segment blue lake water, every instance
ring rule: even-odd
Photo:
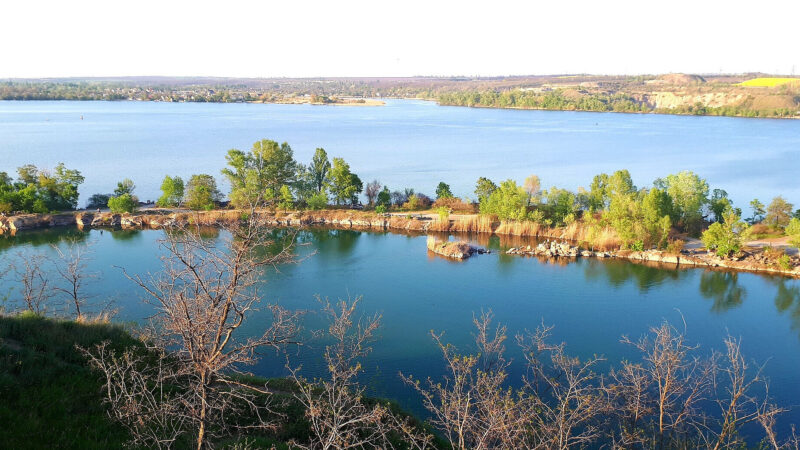
[[[781,405],[796,407],[779,421],[784,432],[791,423],[800,423],[800,386],[797,376],[800,365],[800,280],[745,273],[738,274],[700,269],[669,270],[619,261],[588,260],[551,262],[503,254],[501,250],[511,244],[497,237],[476,239],[478,243],[496,251],[459,263],[427,254],[425,237],[343,230],[310,230],[301,233],[297,254],[303,261],[267,275],[262,292],[268,301],[278,302],[290,309],[318,310],[317,295],[333,299],[363,296],[360,312],[382,314],[383,327],[366,367],[365,380],[370,384],[371,392],[396,399],[416,412],[422,413],[420,399],[399,381],[399,371],[421,377],[442,375],[445,366],[428,332],[445,332],[446,340],[469,351],[473,330],[471,324],[473,315],[491,309],[499,322],[506,324],[511,335],[546,324],[555,326],[554,340],[567,342],[569,353],[583,357],[600,354],[609,360],[600,369],[638,355],[629,347],[618,342],[623,334],[636,338],[666,320],[682,329],[685,319],[688,342],[700,344],[703,352],[723,349],[723,339],[728,333],[742,339],[743,352],[751,362],[766,363],[765,374],[771,381],[771,394]],[[91,286],[97,300],[115,298],[121,321],[141,321],[153,311],[140,300],[140,292],[124,277],[118,265],[137,275],[160,269],[158,240],[164,237],[161,231],[76,231],[52,230],[0,237],[0,265],[37,252],[53,255],[52,244],[63,246],[65,237],[77,237],[92,245],[91,270],[101,275]],[[290,353],[295,363],[302,363],[309,377],[323,373],[318,345]],[[264,376],[285,376],[284,356],[267,352],[253,371]],[[266,327],[267,316],[258,312],[249,320],[244,333],[255,333]],[[319,315],[308,314],[305,324],[309,330],[323,326]],[[0,284],[0,297],[16,287],[10,277]],[[518,362],[522,356],[509,339],[509,355]],[[512,365],[511,380],[518,380],[522,365]]]
[[[594,174],[628,168],[638,186],[648,186],[657,177],[689,168],[707,179],[713,188],[725,188],[741,208],[756,196],[764,202],[779,194],[800,205],[800,120],[784,120],[547,111],[531,111],[443,107],[424,101],[390,100],[382,107],[359,107],[257,104],[215,104],[136,102],[0,102],[0,171],[12,172],[26,162],[49,168],[61,161],[69,167],[80,169],[87,179],[81,189],[83,202],[92,193],[111,192],[119,179],[127,176],[136,182],[141,200],[157,198],[161,179],[167,174],[188,176],[194,173],[208,173],[218,176],[228,148],[248,149],[259,138],[290,142],[299,161],[308,162],[316,147],[324,147],[330,155],[344,157],[365,182],[376,178],[393,189],[409,187],[431,195],[440,180],[449,183],[457,196],[473,195],[475,180],[482,175],[499,181],[512,177],[520,182],[531,173],[540,175],[543,187],[558,186],[572,189],[589,184]]]
[[[82,202],[92,193],[110,192],[123,176],[134,179],[141,199],[156,199],[163,175],[219,174],[228,148],[246,149],[259,138],[290,142],[299,161],[307,163],[316,147],[324,147],[330,155],[344,157],[365,182],[375,177],[394,190],[409,186],[432,195],[438,181],[448,182],[458,196],[471,195],[478,177],[521,180],[532,172],[541,176],[543,186],[586,187],[594,174],[628,168],[639,186],[649,185],[654,178],[689,168],[708,179],[712,188],[725,188],[741,208],[756,196],[764,202],[779,194],[800,205],[800,121],[568,112],[499,110],[441,107],[429,102],[389,100],[384,107],[341,107],[300,105],[155,103],[141,102],[0,102],[0,171],[10,171],[29,162],[45,168],[60,162],[85,174]],[[420,401],[396,376],[400,370],[420,377],[440,375],[444,367],[428,332],[444,331],[448,341],[464,346],[471,340],[471,316],[489,308],[514,334],[543,323],[555,325],[555,339],[567,341],[570,353],[586,357],[601,352],[611,363],[636,355],[618,340],[624,334],[637,337],[665,319],[677,325],[685,318],[689,340],[701,344],[703,350],[720,349],[726,332],[742,339],[746,356],[766,364],[772,394],[784,406],[800,407],[800,281],[745,273],[737,274],[696,269],[667,270],[617,261],[581,260],[563,265],[495,253],[456,263],[427,255],[424,237],[350,231],[312,231],[301,236],[309,245],[298,251],[311,257],[268,276],[267,299],[297,309],[317,309],[315,294],[335,298],[363,295],[363,313],[381,312],[384,324],[365,373],[373,393],[394,398],[419,413]],[[98,299],[115,298],[120,320],[139,321],[151,314],[116,265],[138,274],[158,270],[158,231],[76,231],[54,230],[0,237],[0,268],[31,252],[52,253],[51,244],[62,245],[67,234],[93,243],[92,269],[101,275],[92,288]],[[265,376],[284,375],[283,357],[268,353],[254,371]],[[318,348],[309,347],[295,355],[312,375],[320,372]],[[780,421],[785,432],[789,423],[800,424],[800,410],[796,408]],[[247,327],[254,333],[265,326],[266,317],[256,315]],[[14,288],[9,276],[0,285],[0,301]],[[497,237],[479,243],[497,249],[504,245]],[[318,315],[308,315],[308,327],[320,326]],[[510,355],[519,361],[521,355],[509,344]]]

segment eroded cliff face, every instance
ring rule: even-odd
[[[682,107],[694,106],[698,103],[706,107],[714,107],[735,106],[740,104],[746,100],[748,96],[743,93],[714,92],[706,93],[693,93],[662,91],[657,91],[638,95],[640,100],[651,108],[660,109],[674,109]]]

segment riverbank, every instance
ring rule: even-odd
[[[589,230],[577,222],[565,227],[547,227],[531,222],[496,221],[489,217],[477,215],[451,215],[450,219],[443,221],[428,214],[378,214],[373,212],[350,210],[322,210],[318,211],[259,211],[257,219],[266,226],[279,227],[296,227],[317,226],[337,228],[424,234],[451,233],[494,235],[547,240],[548,248],[526,245],[513,247],[506,253],[553,258],[575,258],[582,257],[623,259],[639,263],[658,264],[666,268],[699,267],[727,270],[770,273],[800,278],[800,259],[796,256],[789,258],[790,268],[779,267],[766,255],[764,248],[747,247],[738,259],[722,259],[702,248],[689,248],[673,253],[657,250],[634,251],[620,249],[610,230],[604,230],[605,236],[591,240],[598,245],[587,244]],[[154,209],[131,214],[81,212],[58,214],[29,214],[0,218],[0,234],[15,234],[22,231],[56,227],[143,229],[158,229],[189,225],[210,226],[222,226],[240,221],[244,212],[237,210],[223,210],[192,212]]]

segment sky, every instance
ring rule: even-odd
[[[756,2],[735,0],[609,1],[452,1],[432,0],[310,1],[306,0],[258,1],[228,0],[211,3],[178,0],[100,1],[89,0],[57,1],[28,0],[5,2],[0,13],[0,78],[40,77],[177,76],[275,77],[356,76],[491,76],[570,73],[611,74],[757,72],[788,74],[800,73],[800,36],[797,25],[800,9],[799,0],[763,0]]]

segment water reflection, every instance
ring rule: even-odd
[[[701,274],[699,288],[700,293],[704,298],[713,300],[711,311],[718,313],[724,312],[732,308],[741,306],[746,296],[747,292],[746,288],[740,285],[738,273],[706,270]]]
[[[357,230],[335,229],[310,228],[300,233],[299,238],[300,242],[313,244],[321,257],[332,259],[339,257],[350,256],[354,249],[362,232]]]
[[[135,240],[141,237],[141,230],[134,230],[136,229],[128,230],[123,230],[111,230],[106,232],[110,233],[113,239],[117,241],[122,241],[122,242]]]
[[[615,287],[619,287],[631,282],[643,293],[666,282],[677,282],[689,275],[687,269],[666,268],[658,264],[648,263],[634,263],[627,261],[613,259],[609,260],[583,259],[585,279],[590,280],[606,280]]]
[[[68,229],[47,229],[23,232],[13,236],[9,234],[0,234],[0,253],[19,245],[36,247],[47,246],[69,241],[82,242],[86,240],[89,235],[89,231],[82,231],[75,228]]]
[[[776,295],[774,301],[777,311],[781,314],[788,315],[791,328],[800,334],[800,286],[796,280],[788,280],[784,278],[769,278],[770,283],[776,285]]]

